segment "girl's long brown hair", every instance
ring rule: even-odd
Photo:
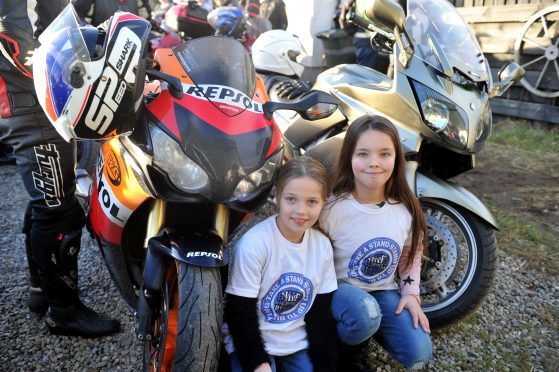
[[[391,198],[404,204],[412,216],[412,238],[411,249],[404,264],[406,268],[410,268],[419,246],[423,249],[426,245],[426,239],[427,235],[425,219],[419,201],[408,185],[406,177],[404,153],[396,127],[385,117],[365,115],[357,119],[351,124],[346,133],[340,153],[335,164],[333,180],[333,192],[336,198],[346,193],[351,193],[355,188],[355,182],[352,167],[352,159],[358,139],[366,130],[372,130],[384,133],[390,137],[394,146],[396,154],[394,169],[392,174],[385,186],[385,199]]]
[[[330,193],[330,189],[328,173],[321,163],[307,156],[300,156],[292,159],[285,163],[280,170],[276,180],[276,198],[279,200],[287,183],[293,179],[304,177],[308,177],[316,181],[321,187],[321,195],[323,199],[327,199]]]

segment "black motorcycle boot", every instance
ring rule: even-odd
[[[82,303],[78,296],[78,291],[73,278],[63,273],[57,272],[44,273],[40,272],[43,286],[49,301],[49,308],[45,317],[45,321],[48,330],[51,334],[62,335],[72,335],[86,337],[97,337],[111,334],[118,331],[120,325],[118,321],[103,315],[99,314]]]
[[[24,220],[23,232],[25,235],[24,241],[29,272],[29,279],[30,285],[28,293],[27,301],[26,301],[28,309],[33,313],[39,316],[43,316],[46,312],[48,308],[48,301],[46,295],[41,286],[41,282],[37,266],[33,260],[31,250],[29,234],[31,229],[31,210],[28,205],[25,215]]]
[[[71,335],[80,336],[88,338],[104,336],[118,332],[120,328],[119,321],[98,313],[84,305],[79,299],[75,303],[70,306],[63,306],[51,305],[46,315],[45,320],[48,329],[51,334],[60,335]]]
[[[49,308],[45,318],[46,325],[50,333],[60,335],[73,335],[85,337],[97,337],[111,334],[117,332],[120,326],[118,321],[100,314],[89,308],[79,300],[78,291],[78,256],[80,249],[81,229],[64,234],[59,234],[51,245],[51,260],[48,271],[39,270],[42,286],[48,296]]]
[[[29,278],[30,284],[27,300],[27,306],[29,311],[39,316],[43,316],[46,312],[49,306],[48,302],[47,297],[43,289],[36,265],[32,261],[28,250],[28,256],[27,256],[30,274]]]
[[[48,308],[48,301],[45,293],[40,285],[34,286],[32,282],[28,293],[27,302],[27,306],[29,311],[39,316],[43,316],[46,312]]]

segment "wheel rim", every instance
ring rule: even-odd
[[[146,343],[144,352],[147,362],[147,370],[155,372],[156,371],[164,372],[167,371],[172,371],[177,331],[177,308],[178,304],[177,293],[177,277],[176,270],[167,270],[166,278],[163,285],[162,296],[162,304],[159,316],[155,321],[154,332],[154,339]],[[176,265],[170,265],[172,268]]]
[[[436,311],[448,306],[460,298],[468,288],[473,279],[477,268],[478,256],[477,242],[474,234],[468,223],[459,212],[447,204],[433,200],[428,201],[422,200],[421,203],[425,214],[428,231],[428,252],[424,252],[421,279],[421,287],[422,308],[427,313]]]
[[[531,67],[537,70],[535,74],[526,75],[520,82],[531,93],[538,96],[550,98],[559,97],[559,89],[549,89],[545,90],[541,88],[542,82],[547,79],[547,84],[553,87],[559,86],[559,35],[556,30],[557,28],[556,22],[559,22],[559,5],[554,5],[546,8],[532,16],[526,23],[522,29],[520,36],[516,39],[514,48],[515,56],[515,61],[524,68]]]

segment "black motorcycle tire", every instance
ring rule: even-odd
[[[427,261],[424,254],[421,289],[422,307],[429,320],[431,329],[444,327],[463,319],[474,312],[482,303],[490,291],[497,268],[497,244],[493,228],[470,211],[445,201],[434,199],[421,199],[421,204],[426,215],[430,248]],[[439,284],[436,277],[428,274],[438,273]],[[435,238],[435,230],[439,236]],[[442,225],[435,222],[440,221]]]
[[[77,141],[77,161],[76,168],[86,170],[89,175],[92,176],[96,166],[96,164],[99,154],[101,143],[96,141],[90,140],[84,140],[82,141]]]
[[[167,275],[164,283],[159,318],[156,323],[155,339],[144,344],[144,371],[159,371],[165,362],[165,343],[174,343],[174,356],[171,368],[176,371],[195,372],[214,372],[218,369],[221,346],[221,327],[223,319],[222,289],[219,269],[194,266],[181,262],[173,262],[171,266],[176,266],[176,270],[171,270],[171,275]],[[169,309],[175,308],[178,319],[176,321],[176,337],[168,337],[169,327],[172,323]]]

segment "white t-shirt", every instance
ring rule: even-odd
[[[411,230],[412,216],[403,204],[390,200],[381,207],[359,204],[350,193],[336,201],[332,200],[326,205],[321,214],[319,220],[321,228],[330,237],[334,250],[335,269],[338,280],[346,282],[368,291],[394,289],[398,289],[395,278],[404,246],[410,246],[412,237]]]
[[[310,309],[317,294],[329,293],[337,289],[337,283],[333,263],[332,247],[329,239],[316,229],[310,229],[305,232],[302,242],[298,244],[288,241],[281,233],[276,223],[276,216],[272,216],[250,229],[235,245],[231,276],[225,292],[249,298],[257,298],[259,324],[266,350],[270,355],[279,356],[288,355],[307,348],[308,344],[305,327],[304,316]]]

